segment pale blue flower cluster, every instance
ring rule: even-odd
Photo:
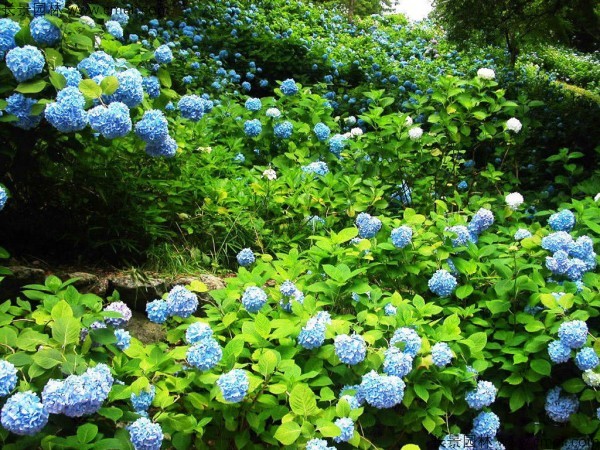
[[[113,57],[102,51],[96,51],[80,62],[77,67],[81,71],[87,74],[88,78],[94,78],[98,76],[108,76],[115,75],[116,71],[116,64]]]
[[[85,128],[89,122],[89,118],[87,112],[83,108],[85,104],[85,99],[82,93],[76,87],[66,87],[57,94],[56,102],[51,103],[46,106],[45,112],[45,116],[49,123],[58,130],[65,133],[79,131]]]
[[[563,344],[562,340],[557,340],[549,343],[548,347],[548,351],[551,361],[555,363],[562,363],[566,362],[570,359],[571,355],[571,348]]]
[[[150,321],[155,323],[162,324],[168,319],[169,315],[169,311],[167,303],[165,300],[158,299],[147,303],[146,308],[146,312]]]
[[[313,131],[319,141],[323,142],[327,140],[331,132],[330,128],[328,126],[321,122],[319,122],[314,126]]]
[[[154,385],[149,385],[148,388],[140,391],[139,395],[132,392],[130,398],[130,400],[134,409],[137,413],[146,412],[150,407],[155,396],[156,390]]]
[[[112,20],[108,20],[105,24],[107,32],[111,35],[116,39],[119,40],[123,39],[124,32],[122,27],[120,23],[116,21]]]
[[[164,44],[156,48],[154,55],[155,60],[160,64],[167,64],[173,61],[173,54],[169,46]]]
[[[452,351],[446,342],[438,342],[431,348],[431,352],[433,363],[438,367],[442,368],[448,365],[451,361],[453,357]]]
[[[149,156],[158,157],[158,156],[171,157],[176,154],[177,144],[168,134],[168,123],[162,111],[158,110],[147,110],[144,114],[141,120],[136,123],[135,127],[135,131],[138,136],[147,143],[146,152]]]
[[[371,371],[363,376],[361,383],[358,388],[356,396],[359,403],[364,399],[369,405],[379,409],[384,409],[391,408],[401,403],[406,386],[403,380],[397,376],[383,375],[378,375],[375,371]]]
[[[247,120],[244,125],[244,130],[245,134],[249,137],[255,137],[259,136],[262,131],[262,125],[259,119],[253,119],[251,120]]]
[[[88,111],[89,122],[92,129],[108,139],[113,139],[125,136],[131,132],[132,128],[132,123],[130,115],[130,110],[126,104],[119,102],[112,102],[107,107],[103,105],[99,105],[93,108]]]
[[[434,274],[428,282],[428,286],[431,291],[432,292],[440,297],[448,297],[453,293],[457,286],[457,281],[454,276],[444,269],[438,269]]]
[[[144,90],[148,95],[152,99],[158,98],[160,95],[160,83],[159,79],[155,76],[150,76],[148,77],[144,77],[142,81],[142,86]]]
[[[167,303],[169,310],[170,316],[178,316],[182,318],[186,318],[192,315],[196,310],[199,304],[197,295],[181,285],[177,285],[172,288],[167,297]]]
[[[222,357],[222,349],[216,340],[212,336],[208,336],[194,342],[194,343],[188,350],[186,354],[186,361],[192,366],[203,371],[209,370],[215,367],[220,361]]]
[[[575,362],[578,368],[583,371],[596,368],[600,362],[600,360],[597,355],[594,349],[590,347],[584,347],[577,353],[575,358]]]
[[[350,335],[344,334],[336,337],[334,341],[335,352],[342,363],[350,365],[355,365],[363,361],[366,355],[367,346],[361,335],[354,334]]]
[[[329,143],[329,151],[333,154],[339,157],[341,153],[345,146],[347,139],[344,135],[336,134],[330,138]]]
[[[457,226],[447,227],[445,230],[455,234],[457,236],[451,240],[452,246],[455,247],[467,245],[467,243],[472,241],[471,233],[467,227],[463,225],[455,225]]]
[[[35,77],[37,75],[41,74],[45,65],[45,58],[41,51],[35,47],[30,45],[26,45],[23,47],[17,47],[13,48],[6,54],[5,61],[8,68],[11,72],[16,80],[21,83]]]
[[[484,208],[480,208],[477,212],[472,218],[467,227],[472,236],[471,241],[476,242],[478,237],[481,233],[489,228],[494,222],[494,218],[493,213],[489,210]]]
[[[6,99],[7,103],[5,110],[6,113],[16,116],[18,120],[11,123],[17,127],[26,130],[36,127],[40,123],[42,116],[40,115],[30,115],[32,107],[37,104],[37,100],[29,98],[20,93],[14,93]]]
[[[298,88],[294,80],[292,79],[285,79],[281,84],[280,89],[283,94],[288,96],[296,94],[298,92]]]
[[[241,300],[244,307],[249,313],[257,313],[266,303],[268,298],[266,292],[262,289],[258,287],[254,286],[249,286],[244,292]]]
[[[575,217],[573,213],[569,210],[563,210],[558,212],[551,215],[548,221],[550,228],[555,231],[563,231],[567,232],[571,231],[575,224]]]
[[[107,365],[103,364],[99,364],[93,368],[89,368],[81,375],[70,375],[64,380],[57,380],[53,379],[49,380],[42,392],[42,397],[44,405],[48,412],[52,414],[63,414],[69,417],[78,417],[93,414],[101,408],[103,403],[107,398],[113,384],[114,380]]]
[[[475,389],[467,393],[465,399],[470,408],[478,410],[491,405],[496,399],[497,389],[491,382],[487,381],[479,380]]]
[[[570,416],[576,412],[579,406],[579,401],[575,395],[571,395],[561,396],[562,389],[559,387],[555,387],[549,391],[546,397],[545,408],[548,415],[553,421],[561,423],[567,422]]]
[[[347,417],[337,419],[334,423],[337,426],[341,429],[341,434],[333,438],[334,441],[338,443],[344,442],[348,442],[353,437],[354,431],[354,423],[352,419]]]
[[[8,398],[1,411],[0,422],[5,429],[15,434],[32,436],[41,431],[48,421],[49,413],[44,405],[40,401],[38,395],[31,391],[19,392]]]
[[[403,352],[413,357],[415,357],[421,348],[421,339],[415,330],[407,327],[403,327],[396,330],[395,331],[390,341],[390,346],[394,346],[398,343],[403,343],[404,345]]]
[[[238,262],[238,264],[244,267],[248,266],[255,262],[255,257],[253,251],[249,248],[244,248],[237,254],[236,258]]]
[[[16,46],[14,37],[21,29],[20,25],[16,22],[10,19],[6,18],[2,18],[0,21],[0,54],[4,53],[10,50]],[[1,55],[0,59],[2,59]]]
[[[291,122],[287,121],[282,121],[284,122],[279,123],[274,126],[274,133],[277,138],[282,139],[288,139],[292,136],[293,130],[293,125]]]
[[[256,112],[261,110],[262,106],[261,100],[258,98],[248,98],[245,103],[245,107],[247,110]]]
[[[234,369],[229,372],[222,374],[217,381],[217,384],[221,390],[224,399],[229,402],[237,403],[243,400],[247,393],[249,386],[249,380],[246,371],[239,369]]]
[[[4,360],[0,360],[0,397],[7,396],[10,392],[14,390],[16,386],[18,381],[17,374],[17,370],[13,364],[9,362]],[[0,194],[0,206],[1,204],[1,192]],[[2,189],[0,186],[0,190]]]
[[[523,239],[531,237],[532,235],[530,231],[526,229],[521,228],[517,230],[514,235],[514,239],[515,241],[519,241]]]
[[[394,246],[401,249],[409,245],[412,241],[413,230],[409,226],[403,225],[393,229],[391,233],[391,239]]]
[[[111,12],[111,15],[110,20],[118,22],[121,26],[125,26],[128,24],[129,20],[129,16],[127,10],[122,8],[113,8]]]
[[[127,350],[130,346],[131,342],[131,336],[129,332],[125,330],[118,328],[114,330],[114,334],[117,340],[116,345],[119,349],[123,351]]]
[[[126,327],[128,323],[132,316],[132,311],[124,302],[118,301],[111,303],[104,308],[104,311],[116,312],[122,315],[120,318],[106,318],[105,321],[107,324],[117,328],[122,328]]]
[[[316,161],[302,167],[302,171],[306,173],[310,173],[318,175],[323,176],[329,173],[329,169],[326,163],[321,161]]]
[[[130,437],[131,442],[135,450],[160,450],[164,436],[164,435],[159,424],[151,422],[147,417],[141,417],[127,427]]]
[[[61,38],[61,34],[60,29],[45,18],[41,16],[33,19],[30,24],[30,30],[32,38],[39,44],[51,46],[56,44]]]
[[[117,90],[112,95],[107,98],[108,103],[114,101],[121,102],[132,108],[139,105],[143,100],[144,95],[143,78],[140,72],[135,67],[115,74],[119,84]]]
[[[386,350],[383,366],[383,371],[388,375],[393,375],[401,378],[407,375],[413,369],[413,356],[404,352],[397,347],[391,347]]]
[[[182,96],[178,103],[177,107],[180,111],[182,117],[195,121],[200,120],[209,108],[205,99],[197,95],[196,94]]]
[[[563,345],[572,349],[577,349],[583,347],[587,339],[588,329],[586,323],[580,320],[573,320],[561,324],[558,331],[559,338]]]
[[[314,438],[310,440],[309,440],[306,445],[306,450],[336,450],[334,446],[329,447],[327,441],[323,439]]]
[[[384,307],[384,314],[387,316],[393,316],[397,314],[397,308],[391,303],[387,303]]]
[[[358,231],[359,237],[366,239],[376,237],[374,236],[378,233],[382,226],[381,220],[367,213],[363,213],[359,213],[355,221]]]
[[[297,339],[299,344],[306,349],[312,349],[321,347],[325,340],[325,336],[326,326],[331,323],[331,318],[328,312],[321,311],[307,321],[306,325],[302,329]]]
[[[500,426],[500,421],[498,417],[495,413],[491,412],[481,412],[474,418],[473,423],[472,433],[475,437],[486,438],[493,438],[495,437]]]
[[[192,345],[204,339],[213,337],[213,332],[208,323],[198,321],[193,323],[189,325],[186,331],[185,339],[188,344]]]

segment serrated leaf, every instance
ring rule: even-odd
[[[259,358],[257,364],[259,373],[264,376],[267,377],[273,373],[281,359],[278,352],[267,348]]]
[[[301,427],[295,422],[291,421],[285,423],[278,427],[274,435],[275,439],[276,439],[284,445],[290,445],[294,443],[299,437],[301,432]]]
[[[289,402],[292,410],[295,414],[307,417],[315,414],[319,411],[317,407],[315,395],[311,389],[306,384],[297,384],[291,391]]]
[[[62,317],[73,317],[73,311],[70,305],[66,301],[62,300],[52,307],[51,314],[52,319],[56,320]]]
[[[59,365],[64,362],[64,358],[62,354],[58,350],[51,348],[46,348],[36,352],[33,356],[33,360],[36,364],[45,369],[50,369]]]
[[[95,99],[101,97],[102,93],[101,87],[93,80],[89,79],[84,79],[79,84],[79,89],[85,97],[91,99]]]
[[[119,82],[118,79],[114,76],[107,76],[102,79],[100,83],[100,87],[102,91],[102,94],[107,95],[111,95],[115,93],[119,86]]]
[[[81,325],[78,320],[70,317],[62,317],[54,321],[52,328],[52,338],[57,341],[62,348],[64,348],[68,345],[78,343],[80,338]]]

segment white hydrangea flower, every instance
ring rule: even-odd
[[[347,132],[341,135],[343,136],[343,137],[347,139],[351,138],[352,136],[351,132]]]
[[[516,133],[519,133],[522,128],[522,124],[519,120],[515,118],[510,118],[506,123],[506,125],[507,129]]]
[[[596,387],[600,386],[600,374],[596,373],[591,369],[587,369],[589,370],[584,371],[582,375],[582,378],[584,382],[588,385],[592,387]]]
[[[354,127],[356,128],[352,128],[350,132],[352,136],[360,136],[363,134],[363,130],[361,128],[357,127]]]
[[[281,113],[279,109],[274,107],[267,109],[266,113],[265,113],[267,117],[275,118],[279,118],[281,115]]]
[[[480,68],[477,72],[477,76],[480,78],[487,80],[491,80],[495,79],[495,74],[494,70],[487,68]]]
[[[423,134],[423,130],[419,127],[413,127],[415,128],[411,128],[408,133],[411,140],[417,140],[421,138]]]
[[[517,192],[515,192],[508,194],[505,198],[506,204],[513,210],[517,210],[522,203],[524,202],[524,198],[521,194]]]
[[[405,122],[405,126],[409,127],[413,125],[413,119],[409,116],[407,116]]]
[[[90,27],[95,27],[95,22],[91,17],[87,16],[81,16],[79,19],[82,23]]]
[[[263,173],[263,177],[266,178],[271,181],[276,179],[277,177],[276,171],[271,168],[268,169],[266,169]]]
[[[349,116],[348,118],[344,119],[345,123],[350,126],[356,124],[356,118],[353,116]]]

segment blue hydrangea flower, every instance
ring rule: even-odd
[[[350,335],[343,334],[336,337],[334,341],[335,351],[336,354],[342,363],[351,365],[355,365],[363,361],[366,355],[367,346],[364,340],[361,336],[356,334]]]
[[[329,141],[329,151],[335,155],[339,157],[341,153],[345,146],[347,139],[345,136],[340,134],[335,134]]]
[[[407,246],[412,242],[412,238],[413,232],[409,226],[404,225],[399,227],[392,230],[391,235],[392,242],[395,247],[401,249]]]
[[[565,322],[561,324],[558,331],[558,335],[561,342],[566,346],[573,349],[577,349],[583,347],[587,339],[588,329],[586,323],[580,320],[572,320],[574,321]]]
[[[266,303],[268,298],[266,292],[260,288],[255,286],[251,286],[246,289],[243,294],[241,300],[244,307],[248,312],[253,313],[257,313]]]
[[[56,72],[64,76],[67,82],[66,87],[73,87],[78,88],[79,84],[82,80],[81,73],[74,67],[59,66],[55,68],[55,72]]]
[[[217,384],[221,390],[223,396],[226,401],[234,403],[237,403],[243,400],[247,393],[249,386],[249,381],[247,373],[243,370],[239,369],[234,369],[229,372],[222,374],[217,381]]]
[[[553,341],[548,345],[548,353],[552,362],[557,363],[562,363],[566,362],[570,359],[571,355],[571,348],[563,344],[563,342],[559,340]]]
[[[281,84],[280,89],[283,94],[288,96],[296,94],[298,92],[298,88],[294,80],[292,79],[285,79]]]
[[[397,314],[397,310],[395,306],[391,303],[387,303],[384,307],[384,314],[387,316],[394,316]]]
[[[143,100],[144,95],[143,78],[138,70],[134,68],[120,72],[116,75],[119,85],[116,91],[106,99],[109,102],[121,102],[132,108],[140,104]]]
[[[11,122],[14,126],[26,130],[36,127],[40,123],[42,116],[40,115],[30,115],[31,110],[34,105],[37,104],[37,100],[29,98],[20,93],[14,93],[6,99],[7,103],[5,110],[6,113],[16,116],[18,120],[14,122]]]
[[[347,417],[343,418],[339,418],[333,423],[341,429],[341,434],[333,438],[334,441],[338,443],[344,442],[348,442],[353,437],[354,431],[354,423],[352,419]]]
[[[471,241],[471,233],[467,227],[462,225],[455,225],[457,226],[447,227],[446,231],[456,234],[456,238],[451,239],[452,245],[454,247],[462,246],[467,245],[468,242]]]
[[[161,428],[159,424],[151,422],[148,418],[141,417],[127,427],[130,437],[131,442],[135,450],[160,450],[164,436]]]
[[[460,190],[464,190],[468,189],[468,184],[464,179],[457,184],[457,189]]]
[[[7,18],[2,18],[0,21],[0,54],[8,51],[17,46],[13,37],[19,32],[21,28],[19,23]]]
[[[342,395],[339,400],[343,400],[347,401],[351,409],[351,410],[358,409],[361,405],[355,395]]]
[[[169,311],[169,315],[174,316],[178,316],[184,318],[191,316],[195,312],[198,307],[199,303],[197,295],[181,285],[177,285],[172,288],[167,297],[167,304]]]
[[[580,350],[576,353],[575,362],[578,368],[583,371],[596,368],[600,362],[600,360],[597,355],[593,348],[589,347],[585,347]]]
[[[9,362],[4,360],[0,360],[0,397],[7,396],[10,392],[14,390],[16,386],[18,381],[17,376],[17,370],[13,364]],[[1,205],[1,198],[0,203]]]
[[[79,70],[86,73],[89,78],[94,78],[98,76],[111,76],[116,74],[116,64],[113,57],[102,51],[97,51],[81,61],[77,66]]]
[[[113,302],[108,305],[104,308],[104,311],[116,312],[121,314],[121,318],[106,318],[105,321],[108,325],[119,328],[125,327],[128,323],[132,316],[132,310],[123,302],[119,301],[117,302]]]
[[[129,347],[131,343],[131,336],[129,332],[119,328],[115,329],[114,334],[117,340],[116,344],[119,349],[123,351],[127,350]]]
[[[135,132],[141,139],[147,143],[159,143],[165,141],[168,136],[168,123],[162,111],[158,110],[147,110],[144,114],[141,120],[136,123],[135,128]]]
[[[376,408],[381,409],[391,408],[401,403],[403,398],[406,385],[402,379],[396,376],[384,375],[378,375],[375,371],[371,371],[363,376],[361,383],[358,389],[356,397],[360,400],[362,398],[370,405]]]
[[[308,320],[307,324],[303,327],[298,337],[298,342],[304,349],[314,349],[322,346],[325,340],[325,333],[327,324],[331,323],[330,315],[326,312],[321,312]]]
[[[306,450],[336,450],[335,447],[329,447],[327,441],[323,439],[314,438],[312,439],[306,443]]]
[[[144,412],[148,410],[151,405],[155,395],[156,390],[154,385],[149,385],[147,389],[140,391],[139,396],[132,392],[130,398],[133,407],[136,412]]]
[[[472,218],[468,226],[469,231],[476,236],[480,235],[483,231],[487,230],[494,222],[494,218],[493,213],[489,210],[484,208],[480,208],[477,212]]]
[[[407,375],[412,370],[413,360],[413,356],[405,353],[397,347],[391,347],[386,350],[383,366],[383,371],[388,375],[393,375],[401,378]]]
[[[55,14],[61,10],[65,7],[65,0],[31,0],[29,3],[29,11],[32,16],[42,16],[46,14]]]
[[[450,363],[453,357],[452,351],[446,342],[439,342],[434,345],[431,349],[431,353],[433,362],[437,367],[443,368]]]
[[[568,251],[570,256],[577,258],[583,261],[595,260],[596,256],[594,251],[592,239],[588,236],[581,236],[571,245],[569,246]]]
[[[151,302],[147,303],[146,308],[148,319],[152,322],[156,323],[161,324],[165,322],[169,316],[169,309],[166,301],[159,299]]]
[[[292,123],[288,121],[284,121],[284,122],[279,123],[274,126],[274,133],[277,138],[282,139],[289,139],[291,136],[293,132],[293,127]]]
[[[160,95],[160,83],[159,79],[155,76],[151,76],[142,78],[142,86],[144,90],[148,95],[152,99],[158,98]]]
[[[59,28],[43,17],[40,16],[33,19],[30,24],[30,30],[32,38],[39,44],[51,46],[56,44],[61,38],[61,32]]]
[[[588,438],[581,436],[581,437],[566,439],[562,446],[560,450],[592,450],[592,443]]]
[[[46,384],[43,389],[42,396],[44,406],[50,414],[61,414],[64,409],[64,396],[63,392],[64,388],[64,382],[61,380],[50,379]]]
[[[447,271],[443,269],[438,269],[434,274],[428,283],[428,286],[431,291],[432,292],[440,297],[447,297],[451,295],[454,291],[458,284],[456,278],[451,274]]]
[[[517,230],[514,235],[514,239],[515,241],[519,241],[523,239],[531,237],[532,235],[530,231],[526,229],[521,228]]]
[[[19,392],[8,398],[1,411],[0,421],[3,427],[14,434],[21,435],[35,435],[48,423],[49,413],[41,402],[37,394],[31,391],[24,392]]]
[[[470,408],[478,410],[491,405],[496,399],[497,389],[491,382],[487,381],[479,380],[475,389],[467,393],[465,399]]]
[[[218,364],[222,357],[222,350],[217,341],[213,337],[208,337],[194,343],[188,350],[186,354],[186,360],[190,365],[203,371],[210,370]]]
[[[119,102],[113,102],[106,107],[102,105],[96,106],[88,111],[89,122],[92,129],[108,139],[113,139],[125,136],[131,132],[132,128],[132,123],[130,115],[130,110],[126,104]]]
[[[191,345],[205,339],[213,337],[213,332],[209,324],[202,322],[194,322],[187,327],[186,334],[186,342]]]
[[[253,251],[249,248],[244,248],[237,254],[236,258],[239,264],[244,267],[251,265],[255,261],[255,257]]]
[[[147,143],[145,151],[148,156],[155,157],[161,157],[170,158],[175,156],[177,151],[177,144],[175,140],[168,135],[163,141]]]
[[[572,236],[568,233],[564,231],[558,231],[547,236],[543,238],[541,244],[542,248],[552,252],[556,252],[560,250],[567,252],[573,247],[573,240]]]
[[[403,352],[413,357],[415,357],[421,348],[421,339],[415,330],[407,327],[403,327],[396,330],[390,341],[390,346],[395,346],[396,343],[400,342],[404,343],[404,347]]]
[[[553,421],[561,423],[567,422],[572,414],[576,412],[579,406],[579,401],[575,395],[571,395],[561,396],[562,389],[559,387],[555,387],[549,391],[546,397],[545,409],[548,415]]]
[[[189,119],[193,121],[197,121],[202,118],[206,111],[206,100],[198,95],[192,94],[194,95],[186,95],[181,98],[178,103],[177,106],[181,113],[182,117]]]
[[[171,50],[168,45],[164,44],[163,44],[156,49],[154,55],[155,60],[160,64],[167,64],[173,61],[173,54]]]
[[[323,123],[319,122],[314,126],[313,131],[319,141],[323,142],[327,140],[331,132],[330,128],[326,125]]]
[[[374,237],[378,233],[381,228],[382,224],[380,220],[376,217],[374,217],[366,213],[360,213],[357,217],[355,221],[357,227],[359,231],[359,237],[366,239]]]
[[[481,412],[475,417],[473,421],[473,425],[472,434],[476,437],[482,437],[491,438],[495,437],[500,426],[500,421],[497,415],[492,412]]]
[[[329,169],[326,163],[321,161],[316,161],[302,167],[302,172],[323,176],[329,173]]]
[[[555,213],[551,215],[548,221],[550,228],[554,231],[563,231],[567,232],[571,231],[575,223],[575,217],[573,213],[569,210],[562,210],[562,211]]]
[[[280,306],[287,312],[292,312],[292,302],[296,301],[302,304],[304,300],[304,295],[290,280],[286,280],[280,287],[280,291],[283,297],[280,301]]]
[[[121,26],[125,26],[128,24],[129,20],[129,16],[127,10],[122,8],[113,8],[111,12],[111,15],[110,20],[118,22]]]
[[[41,74],[45,65],[45,60],[43,54],[37,47],[26,45],[23,47],[16,47],[12,49],[6,54],[5,61],[8,68],[18,82],[23,82],[35,77],[36,75]]]
[[[248,98],[245,103],[245,108],[250,111],[260,111],[262,107],[261,99],[257,98]]]
[[[77,131],[81,130],[87,126],[89,119],[87,112],[83,108],[85,101],[83,94],[76,87],[66,87],[58,93],[56,101],[47,105],[45,111],[45,117],[51,125],[52,125],[58,130],[65,133]]]
[[[552,257],[546,257],[546,267],[550,270],[556,275],[566,275],[572,267],[572,261],[568,258],[568,253],[562,250],[559,250],[554,253]]]
[[[247,136],[251,137],[255,137],[259,136],[262,130],[262,125],[259,119],[254,119],[252,120],[247,120],[244,125],[244,131]]]
[[[122,26],[116,21],[112,20],[105,22],[106,29],[108,33],[120,41],[123,37],[124,33]]]

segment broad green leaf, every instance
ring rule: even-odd
[[[65,360],[62,354],[58,350],[51,348],[46,348],[36,352],[33,356],[33,360],[36,364],[45,369],[50,369],[64,362]]]
[[[292,389],[289,400],[290,406],[295,414],[306,417],[316,414],[319,411],[317,407],[315,395],[311,389],[305,384],[298,384]]]
[[[100,83],[100,87],[104,95],[111,95],[115,93],[119,86],[119,82],[117,78],[114,76],[108,76],[104,78],[103,78]]]
[[[300,435],[301,431],[301,427],[295,422],[291,421],[285,423],[278,427],[274,435],[277,440],[284,445],[291,445],[297,440]]]
[[[281,359],[279,355],[276,351],[270,349],[266,349],[262,355],[260,356],[257,364],[259,373],[264,376],[267,377],[272,374],[275,370],[278,364]]]
[[[95,99],[101,97],[102,93],[101,87],[93,80],[89,79],[84,79],[79,84],[79,89],[83,94],[86,97],[90,99]]]
[[[550,375],[551,371],[551,365],[547,360],[541,359],[534,359],[530,364],[531,368],[537,373],[541,375]]]
[[[52,307],[51,315],[52,319],[56,320],[62,317],[69,318],[73,317],[73,311],[70,305],[66,301],[62,300]]]
[[[98,428],[95,424],[91,423],[87,423],[80,426],[77,430],[77,437],[80,443],[84,443],[83,444],[92,442],[98,433]]]
[[[52,337],[64,348],[68,345],[78,343],[80,338],[81,325],[77,319],[66,317],[62,317],[57,319],[52,326]]]
[[[16,91],[25,94],[31,94],[38,93],[44,90],[48,83],[43,80],[34,80],[36,81],[31,81],[20,83],[15,90]]]

